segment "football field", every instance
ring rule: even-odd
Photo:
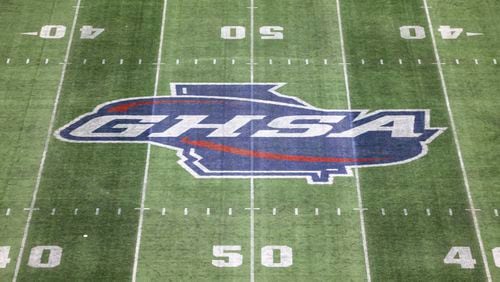
[[[500,1],[494,0],[5,0],[0,1],[0,281],[455,281],[500,281],[500,95]]]

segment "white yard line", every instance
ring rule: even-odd
[[[137,278],[137,274],[139,257],[142,234],[142,230],[144,219],[145,203],[147,191],[148,183],[148,177],[150,164],[151,148],[151,144],[147,145],[146,161],[144,169],[144,175],[141,196],[141,202],[139,219],[137,231],[137,235],[135,249],[133,268],[132,275],[132,281],[135,282]],[[162,59],[162,51],[163,47],[165,26],[168,0],[164,0],[161,27],[160,38],[156,68],[156,72],[154,90],[154,96],[158,96],[158,92]]]
[[[371,282],[371,276],[369,258],[367,242],[366,235],[364,213],[363,205],[361,188],[358,170],[359,169],[355,168],[354,172],[358,202],[358,206],[360,218],[360,231],[362,239],[363,248],[367,281]],[[351,110],[351,105],[350,90],[347,65],[343,32],[342,25],[342,20],[340,6],[340,0],[336,0],[338,24],[340,40],[344,77],[345,83],[345,87],[347,99],[348,109]]]
[[[254,180],[253,176],[250,179],[250,282],[255,282],[255,187]],[[254,5],[254,0],[250,0],[250,58],[250,83],[254,83],[254,66],[255,62],[254,57],[254,11],[256,7]],[[251,169],[253,174],[253,168],[254,164],[253,162],[253,158],[251,158]],[[251,95],[253,99],[253,88],[252,90]],[[252,149],[253,151],[253,142],[251,142]],[[252,106],[252,113],[253,111],[253,104]]]
[[[61,74],[55,98],[46,138],[44,144],[44,148],[40,162],[35,185],[26,223],[24,230],[19,253],[17,259],[14,273],[12,281],[15,282],[17,279],[22,261],[31,222],[36,203],[41,181],[42,175],[44,171],[48,149],[55,121],[59,103],[68,63],[70,53],[79,12],[81,0],[77,0],[70,34],[62,67]]]
[[[431,18],[428,5],[427,0],[423,0],[426,15],[429,29],[430,31],[433,48],[438,70],[441,83],[442,90],[445,100],[455,145],[462,173],[465,188],[467,195],[469,207],[471,212],[476,235],[479,245],[485,272],[487,277],[487,281],[492,281],[492,278],[489,267],[483,242],[480,230],[475,207],[473,202],[472,195],[464,162],[453,115],[448,94],[447,86],[445,80],[440,57],[438,50]]]

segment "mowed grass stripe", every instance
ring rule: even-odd
[[[148,188],[145,206],[156,211],[166,208],[165,217],[156,212],[146,212],[145,214],[137,280],[142,281],[162,280],[166,277],[179,281],[197,281],[201,280],[218,281],[248,281],[250,276],[249,223],[249,213],[245,209],[249,204],[248,188],[250,180],[228,179],[196,179],[177,163],[179,158],[173,150],[152,146],[148,182]],[[158,95],[170,95],[170,82],[249,82],[249,34],[245,40],[225,41],[220,39],[220,28],[224,25],[239,25],[249,27],[249,18],[248,1],[212,0],[208,1],[188,0],[169,0],[162,62],[168,62],[161,69],[161,78]],[[211,264],[213,258],[212,251],[214,245],[240,245],[242,249],[243,263],[241,267],[233,268],[217,268]],[[233,66],[230,59],[212,64],[212,58],[235,58],[241,63]],[[178,58],[192,63],[174,64]],[[227,215],[228,208],[233,208],[233,216]],[[200,61],[198,65],[192,64],[196,58]],[[188,207],[188,215],[181,213]],[[211,215],[205,214],[208,207]]]
[[[371,1],[359,1],[355,3],[345,3],[344,14],[346,30],[346,39],[350,60],[354,61],[360,58],[380,58],[412,56],[411,62],[402,66],[363,66],[354,65],[350,67],[353,108],[384,109],[431,109],[431,125],[449,127],[446,107],[441,93],[439,77],[435,66],[418,65],[417,59],[433,60],[432,44],[429,39],[409,42],[399,37],[399,27],[405,25],[426,25],[425,12],[421,9],[422,4],[411,1],[386,1],[382,3],[375,3]],[[480,268],[473,270],[461,270],[455,265],[445,265],[442,260],[452,246],[471,246],[474,252],[479,251],[470,216],[448,218],[440,214],[435,217],[408,222],[404,217],[387,219],[389,218],[367,215],[367,228],[373,277],[374,280],[396,280],[403,279],[407,281],[435,280],[452,279],[450,280],[483,279],[484,275]],[[424,205],[446,208],[457,206],[463,209],[467,208],[467,199],[461,178],[461,173],[451,133],[448,129],[429,146],[429,154],[421,159],[408,164],[391,167],[367,169],[360,170],[366,207],[390,207],[407,208]]]
[[[285,218],[262,212],[257,212],[256,221],[256,280],[289,280],[342,281],[350,280],[361,281],[366,280],[366,273],[360,229],[360,218],[358,212],[352,210],[358,206],[355,178],[351,177],[336,177],[333,185],[310,185],[303,179],[290,179],[256,180],[256,206],[265,210],[275,209],[287,214]],[[339,34],[336,1],[289,1],[285,4],[281,1],[260,1],[256,2],[256,27],[267,25],[284,26],[284,40],[260,40],[257,32],[256,39],[256,55],[260,62],[266,62],[268,58],[280,58],[285,64],[260,64],[256,66],[256,82],[284,82],[288,84],[279,90],[281,94],[296,96],[319,108],[344,110],[348,108],[343,71]],[[293,249],[294,266],[287,268],[269,268],[261,265],[260,249],[267,245],[286,245]],[[307,65],[294,61],[290,66],[286,63],[288,58],[313,58],[330,58],[332,66],[323,64]],[[295,216],[291,212],[298,207],[300,211],[317,207],[321,210],[329,211],[319,217]],[[338,209],[345,212],[339,217],[334,211]]]
[[[63,248],[62,262],[57,268],[46,270],[35,269],[26,266],[26,257],[22,264],[19,280],[91,280],[97,278],[104,280],[130,280],[138,215],[134,209],[139,206],[140,193],[146,146],[123,144],[71,144],[52,139],[40,188],[37,207],[41,210],[49,210],[56,208],[59,212],[52,216],[42,213],[34,213],[27,249],[35,245],[56,245]],[[118,2],[98,1],[82,3],[86,7],[81,10],[79,25],[83,23],[105,28],[105,32],[94,40],[75,40],[69,62],[79,62],[86,58],[93,60],[118,57],[124,58],[137,56],[153,63],[155,55],[149,51],[158,47],[159,23],[161,19],[161,3],[144,3],[123,0]],[[109,65],[94,65],[72,64],[68,66],[60,104],[60,110],[56,119],[56,127],[62,126],[80,115],[93,109],[96,105],[115,99],[138,96],[153,92],[155,67],[151,64]],[[102,208],[102,215],[95,216],[96,207]],[[123,212],[119,217],[115,212],[119,207]],[[78,207],[77,215],[72,211]],[[107,213],[107,208],[113,212]]]
[[[500,70],[492,64],[481,70],[473,65],[468,65],[464,68],[454,69],[447,65],[443,65],[443,72],[447,82],[450,104],[454,114],[457,132],[474,202],[477,208],[481,209],[477,214],[482,237],[493,280],[497,280],[500,276],[500,270],[495,264],[492,250],[500,245],[500,230],[495,216],[487,211],[499,207],[500,194],[497,188],[500,181],[497,171],[499,154],[498,145],[495,138],[498,134],[498,116],[497,109],[500,102],[497,94],[500,84],[497,78],[500,74]],[[438,33],[436,39],[439,52],[442,57],[463,57],[467,56],[495,58],[500,56],[499,49],[494,47],[500,45],[500,39],[493,35],[500,22],[497,15],[500,10],[500,3],[496,2],[468,1],[456,6],[448,2],[428,1],[433,8],[429,11],[435,24],[450,24],[454,27],[464,28],[463,33],[455,40],[441,40]],[[479,32],[485,35],[477,37],[467,37],[467,32]],[[462,17],[463,11],[467,11],[467,17]],[[479,254],[475,254],[475,258],[479,261]]]
[[[0,246],[6,246],[10,248],[9,257],[10,261],[5,268],[0,270],[0,280],[9,282],[13,278],[19,250],[25,229],[28,212],[22,210],[29,207],[40,165],[40,159],[45,146],[47,131],[61,73],[61,65],[56,65],[39,68],[35,66],[13,66],[1,64],[0,69],[0,202],[0,209],[4,210],[6,216],[0,218]],[[62,61],[66,50],[68,39],[49,42],[38,37],[22,35],[21,33],[38,30],[52,21],[71,26],[73,4],[66,1],[53,1],[35,4],[30,1],[18,1],[14,3],[2,3],[0,11],[0,25],[7,27],[0,34],[0,57],[15,59],[28,56],[34,59],[49,57]],[[22,17],[30,18],[30,21],[18,21]]]
[[[477,211],[473,201],[469,181],[462,154],[462,152],[456,129],[454,115],[450,104],[447,85],[444,75],[441,63],[441,58],[438,50],[434,33],[434,30],[427,0],[423,0],[428,26],[430,31],[433,48],[444,98],[448,114],[450,126],[452,131],[453,139],[459,163],[467,196],[468,203],[480,251],[485,274],[487,281],[491,282],[492,280],[488,262],[486,255],[477,217]]]
[[[12,281],[17,281],[23,257],[29,230],[35,207],[37,203],[37,198],[43,173],[45,168],[45,164],[52,133],[54,129],[55,118],[58,112],[58,108],[67,68],[76,26],[78,19],[80,8],[81,0],[77,0],[75,7],[74,15],[70,30],[69,37],[65,53],[60,77],[49,123],[47,135],[44,142],[44,146],[42,156],[40,162],[34,189],[28,212],[28,215],[22,237],[20,249],[16,262],[16,264]]]
[[[142,229],[144,218],[146,195],[147,194],[149,170],[151,151],[151,144],[147,144],[146,158],[146,162],[144,168],[143,182],[141,194],[140,209],[139,220],[137,230],[137,235],[135,249],[133,266],[132,271],[132,281],[135,282],[137,277],[137,272],[139,260],[139,256],[142,234]],[[168,0],[164,0],[162,12],[162,16],[160,32],[158,52],[156,64],[156,68],[154,88],[154,92],[153,96],[157,97],[158,93],[158,89],[160,81],[160,73],[162,62],[162,53],[164,38],[165,23],[166,21]]]

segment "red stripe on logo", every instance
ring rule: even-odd
[[[139,106],[151,105],[166,104],[220,104],[224,102],[220,101],[216,101],[196,100],[162,100],[158,101],[148,101],[132,102],[112,107],[107,110],[107,112],[111,113],[122,112],[126,112],[131,108]]]
[[[266,152],[262,152],[243,149],[225,145],[215,143],[207,141],[202,141],[190,140],[185,136],[180,142],[197,147],[208,149],[210,150],[223,152],[248,157],[260,158],[265,159],[287,161],[301,162],[324,163],[326,162],[331,163],[342,163],[365,162],[373,162],[377,161],[384,160],[384,158],[343,158],[325,157],[305,156],[295,155],[279,154]]]

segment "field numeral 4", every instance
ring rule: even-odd
[[[446,256],[443,260],[445,264],[458,264],[460,265],[462,269],[473,269],[476,263],[476,259],[473,259],[470,247],[452,247]]]
[[[94,39],[104,32],[104,28],[95,28],[92,26],[88,25],[84,25],[80,30],[81,34],[80,37],[80,39]]]
[[[28,266],[35,268],[53,268],[58,266],[61,262],[62,255],[63,249],[58,246],[36,246],[31,249],[30,255],[28,261]],[[10,246],[0,246],[0,268],[6,268],[11,261],[9,257],[10,250]]]
[[[401,38],[409,40],[418,40],[426,38],[426,32],[424,27],[420,26],[400,26],[400,34]],[[453,28],[450,26],[440,26],[438,30],[440,34],[442,39],[448,40],[453,39],[458,39],[462,33],[464,29],[462,28]]]
[[[275,268],[280,268],[289,267],[293,265],[293,253],[292,248],[285,246],[264,246],[261,250],[261,264],[266,267]],[[238,267],[242,265],[243,261],[243,256],[238,252],[241,252],[241,246],[237,245],[217,245],[213,247],[213,257],[220,258],[212,260],[212,265],[219,267]],[[279,256],[279,260],[277,263],[275,260],[275,256],[277,253]],[[221,258],[226,258],[224,259],[219,259]]]
[[[474,269],[476,262],[472,255],[471,248],[462,246],[453,246],[450,250],[446,256],[443,260],[445,264],[456,264],[460,265],[462,269]],[[500,246],[492,249],[493,260],[496,267],[500,268]]]

